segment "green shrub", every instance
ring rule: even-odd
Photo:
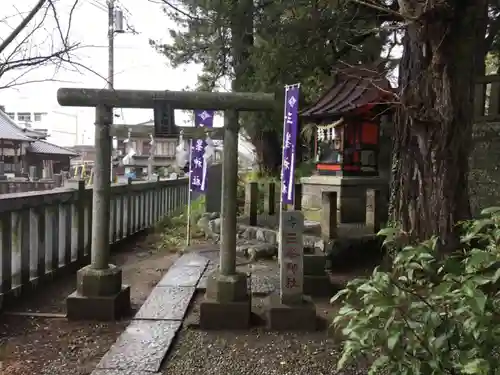
[[[498,374],[500,367],[498,348],[500,341],[500,309],[498,281],[500,277],[500,207],[483,210],[484,218],[460,224],[464,234],[460,237],[463,248],[451,255],[445,256],[437,252],[437,239],[433,238],[414,246],[406,246],[395,255],[389,273],[376,268],[370,278],[353,280],[333,298],[332,302],[342,300],[342,305],[332,325],[342,334],[344,341],[343,354],[338,364],[339,368],[360,358],[367,358],[372,363],[369,374],[429,375],[434,374]],[[380,232],[390,241],[396,237],[396,229],[386,229]]]
[[[183,247],[186,241],[187,227],[187,207],[184,208],[170,216],[164,218],[158,225],[156,229],[161,235],[157,246],[161,249],[165,249],[171,251],[176,251]],[[205,206],[205,196],[202,195],[196,199],[191,201],[191,214],[190,218],[191,226],[191,239],[200,238],[202,234],[196,224],[204,212]]]

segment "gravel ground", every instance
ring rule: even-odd
[[[87,375],[91,373],[101,358],[129,323],[129,319],[110,323],[80,322],[69,322],[64,318],[47,318],[2,314],[0,318],[0,375],[27,375],[31,374],[50,375]],[[122,266],[124,283],[131,285],[131,294],[133,307],[136,311],[145,300],[153,288],[177,257],[174,253],[159,252],[155,244],[158,239],[156,235],[150,234],[123,245],[120,252],[114,254],[112,262]],[[14,311],[21,312],[35,312],[65,314],[65,299],[75,288],[76,277],[71,275],[42,288],[37,295],[19,304]]]
[[[341,346],[328,332],[326,328],[335,309],[329,305],[327,301],[316,301],[318,314],[322,319],[325,330],[312,333],[286,333],[270,332],[258,327],[249,331],[205,332],[196,328],[199,314],[199,302],[204,297],[198,296],[195,304],[188,317],[173,349],[165,361],[162,375],[202,375],[206,374],[221,375],[321,375],[325,374],[350,375],[366,374],[366,369],[361,366],[357,368],[349,368],[340,372],[336,372],[336,362],[340,357]],[[262,299],[254,298],[253,310],[259,315],[262,311]]]

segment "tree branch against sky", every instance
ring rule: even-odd
[[[0,19],[0,89],[4,89],[35,82],[50,81],[57,81],[56,75],[59,70],[68,68],[77,69],[79,64],[75,59],[75,52],[82,47],[79,43],[72,41],[70,36],[72,20],[77,6],[80,0],[71,0],[69,12],[58,11],[59,2],[55,0],[37,0],[28,11],[21,10],[14,6],[10,9],[10,13]],[[32,73],[37,69],[46,66],[54,66],[53,74],[42,78],[33,78]]]

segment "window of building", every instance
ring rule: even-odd
[[[17,114],[17,117],[18,121],[23,122],[31,122],[31,113],[25,112],[21,112]]]
[[[6,113],[8,117],[9,116],[12,120],[15,120],[15,113],[11,112],[7,112],[9,113]]]
[[[34,121],[36,122],[38,122],[42,121],[43,117],[48,113],[39,112],[35,112],[34,115]]]

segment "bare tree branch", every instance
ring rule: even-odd
[[[63,24],[60,14],[55,5],[56,0],[40,0],[25,17],[15,8],[22,20],[3,41],[0,46],[0,80],[5,81],[0,83],[0,89],[21,85],[33,82],[56,81],[55,74],[61,69],[63,64],[74,64],[75,52],[84,46],[70,41],[70,34],[73,17],[79,0],[74,0],[67,17],[67,24]],[[54,77],[43,80],[38,77],[31,79],[27,78],[30,74],[35,72],[38,67],[54,66]],[[6,78],[6,74],[19,71],[19,75],[14,78],[10,77]],[[13,16],[0,20],[3,24],[9,26],[7,19]],[[48,25],[54,25],[53,29]]]
[[[13,31],[0,45],[0,53],[2,53],[9,44],[13,42],[16,37],[22,32],[43,6],[47,0],[39,0],[35,6],[30,12]]]

